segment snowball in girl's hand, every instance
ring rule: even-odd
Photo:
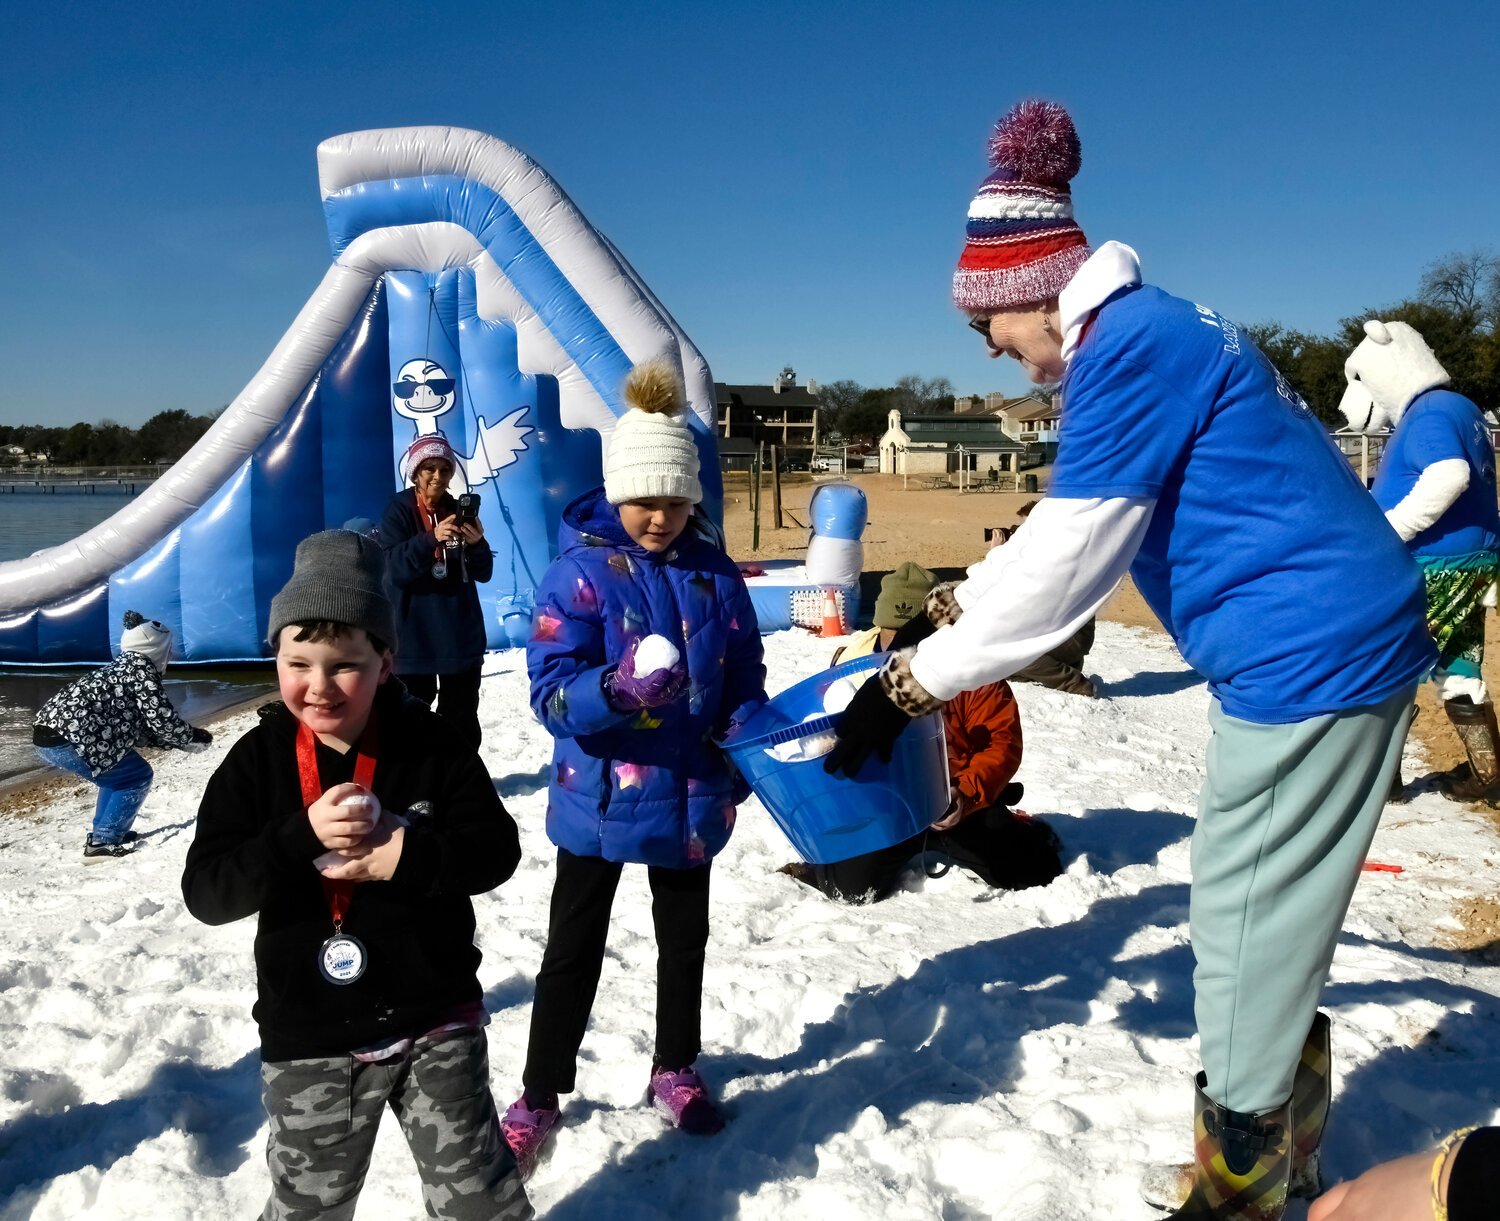
[[[679,650],[671,641],[662,636],[654,634],[642,639],[637,647],[634,660],[634,675],[643,677],[676,665],[680,658]]]

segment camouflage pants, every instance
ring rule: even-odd
[[[262,1098],[270,1123],[267,1157],[273,1188],[261,1221],[344,1221],[352,1216],[368,1170],[378,1126],[387,1103],[398,1117],[421,1176],[427,1216],[455,1221],[529,1221],[534,1215],[499,1127],[490,1085],[485,1031],[471,1030],[418,1039],[409,1056],[384,1063],[367,1063],[345,1056],[262,1063]]]

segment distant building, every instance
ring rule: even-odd
[[[941,474],[966,469],[982,477],[993,467],[999,473],[1015,473],[1038,462],[1029,446],[1006,435],[1000,418],[969,413],[907,414],[892,408],[888,417],[888,428],[879,440],[880,472],[892,474]]]
[[[1055,459],[1059,434],[1061,409],[1055,396],[1050,401],[1031,395],[1009,401],[996,414],[1006,434],[1017,441],[1042,447],[1046,461]]]
[[[981,399],[977,396],[966,396],[955,399],[955,412],[969,414],[996,414],[1009,403],[1020,402],[1022,399],[1010,399],[997,392],[988,394]],[[1029,399],[1035,396],[1028,395],[1023,397]]]
[[[788,365],[770,385],[734,385],[715,383],[720,438],[736,438],[778,446],[780,458],[810,463],[818,445],[818,402],[809,388],[797,385],[795,371]]]

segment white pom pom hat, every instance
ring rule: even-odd
[[[653,357],[634,366],[626,380],[623,394],[630,407],[618,420],[610,440],[604,466],[604,485],[607,502],[616,505],[627,501],[661,497],[684,498],[695,504],[702,500],[697,445],[685,417],[685,394],[678,368],[664,357]]]

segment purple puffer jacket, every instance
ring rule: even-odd
[[[532,709],[556,740],[546,828],[553,843],[577,855],[673,868],[691,868],[710,859],[728,842],[737,806],[749,793],[712,740],[765,700],[763,650],[750,597],[736,566],[722,550],[688,530],[666,553],[652,553],[630,539],[600,488],[568,505],[559,532],[559,554],[537,589],[533,634],[526,650]],[[689,684],[681,699],[660,709],[620,713],[607,702],[601,682],[633,638],[660,634],[675,643],[688,664]]]

